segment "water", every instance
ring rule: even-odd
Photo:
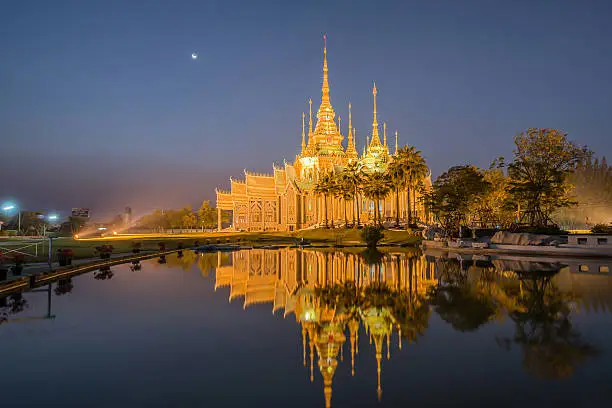
[[[424,255],[417,251],[370,253],[283,249],[257,250],[202,255],[186,252],[183,257],[169,256],[164,265],[155,260],[142,262],[141,269],[123,265],[62,281],[34,292],[12,295],[0,309],[1,406],[124,407],[168,407],[239,406],[286,407],[449,406],[544,407],[608,405],[611,392],[612,278],[605,271],[605,262],[567,261],[568,266],[541,259],[539,263],[513,260],[473,260]]]

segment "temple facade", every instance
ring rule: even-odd
[[[383,124],[383,137],[381,142],[377,117],[377,91],[375,83],[373,89],[373,116],[372,129],[361,154],[357,150],[350,103],[348,117],[348,127],[346,133],[346,148],[344,144],[345,136],[341,133],[340,120],[331,104],[326,45],[323,51],[323,76],[320,105],[316,114],[316,122],[313,129],[312,99],[309,101],[310,111],[307,132],[304,113],[302,119],[301,148],[293,163],[285,162],[282,167],[274,165],[271,174],[258,174],[245,170],[243,179],[230,179],[230,190],[215,189],[218,213],[218,229],[222,230],[221,221],[222,211],[232,211],[231,231],[291,231],[321,224],[325,218],[330,220],[338,226],[345,217],[352,220],[354,211],[359,214],[360,222],[367,222],[375,217],[375,202],[361,197],[347,205],[339,198],[328,198],[328,205],[324,205],[322,196],[314,191],[320,176],[332,172],[341,172],[349,163],[357,162],[364,173],[385,171],[388,164],[393,160],[398,148],[398,133],[395,131],[395,152],[391,154],[388,146],[386,124]],[[392,218],[398,211],[402,219],[407,217],[408,191],[401,191],[398,209],[392,196],[382,202],[380,210],[384,218]],[[417,216],[425,214],[422,203],[413,197],[415,204],[414,210]],[[424,181],[426,189],[431,186],[431,180],[429,175]]]

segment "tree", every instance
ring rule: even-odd
[[[217,221],[216,216],[216,209],[210,205],[210,202],[206,199],[202,204],[198,211],[198,219],[200,224],[204,227],[210,228],[215,226]]]
[[[399,209],[400,203],[399,196],[400,190],[407,188],[406,175],[406,168],[401,160],[394,160],[388,165],[387,171],[394,185],[395,199],[395,204],[396,209],[395,214],[395,227],[400,227],[400,213]],[[399,158],[399,154],[397,157]]]
[[[29,211],[21,211],[21,227],[23,232],[27,235],[43,235],[45,229],[47,224],[43,214],[39,212]]]
[[[354,190],[350,179],[347,175],[346,171],[336,174],[335,181],[336,190],[336,194],[343,202],[344,207],[343,209],[344,215],[345,227],[348,227],[347,208],[347,202],[354,199]],[[353,220],[354,222],[354,215]]]
[[[394,160],[398,162],[397,166],[403,168],[404,180],[404,184],[408,189],[407,199],[408,219],[408,223],[409,225],[413,223],[413,211],[416,211],[416,189],[428,175],[429,171],[425,160],[422,156],[420,151],[416,150],[415,146],[404,146],[398,150]]]
[[[380,210],[380,201],[384,199],[389,193],[393,187],[393,182],[387,173],[372,172],[374,173],[367,174],[364,180],[363,189],[365,196],[375,202],[374,224],[382,225]]]
[[[467,165],[453,167],[438,177],[434,183],[431,192],[427,193],[426,198],[426,204],[430,210],[441,224],[443,228],[455,235],[458,231],[460,224],[466,222],[468,219],[470,207],[484,195],[489,187],[489,183],[487,183],[481,170],[473,166]]]
[[[514,220],[515,215],[514,210],[509,204],[509,195],[508,191],[509,179],[504,173],[503,168],[503,158],[499,158],[494,161],[488,170],[483,170],[484,181],[489,184],[480,199],[471,201],[469,212],[475,220],[483,227],[508,227]]]
[[[358,229],[360,222],[360,197],[359,192],[362,186],[364,176],[363,169],[363,165],[356,161],[349,163],[344,172],[344,180],[353,190],[353,194],[356,210],[357,211],[353,211],[353,225]],[[356,222],[355,219],[355,213],[356,215]]]
[[[330,173],[322,173],[318,179],[316,184],[314,187],[314,192],[323,196],[324,202],[324,216],[325,228],[329,227],[328,221],[327,204],[327,196],[332,192],[333,184],[332,177]]]
[[[510,194],[514,202],[518,204],[526,217],[527,223],[531,226],[546,226],[552,223],[551,216],[555,210],[575,204],[569,196],[571,186],[568,182],[568,178],[578,165],[590,157],[590,153],[586,147],[580,147],[567,139],[567,134],[555,129],[539,128],[529,128],[526,132],[522,132],[515,136],[514,161],[509,165],[510,187]]]
[[[189,211],[189,212],[184,213],[182,219],[182,227],[188,229],[193,228],[196,224],[197,226],[197,218],[195,214],[193,212]]]

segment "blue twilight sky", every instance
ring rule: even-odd
[[[74,206],[90,207],[99,214],[112,214],[131,204],[136,214],[158,207],[175,207],[214,198],[214,186],[228,187],[228,177],[241,175],[244,168],[267,173],[275,162],[292,161],[300,146],[301,113],[308,110],[307,99],[312,96],[315,110],[320,102],[322,34],[327,32],[332,104],[341,118],[346,133],[348,101],[352,102],[359,148],[371,130],[372,82],[378,83],[379,122],[387,121],[390,131],[399,130],[401,144],[413,144],[423,151],[436,177],[449,166],[468,162],[485,166],[498,155],[511,156],[513,134],[530,126],[563,128],[573,140],[591,147],[599,155],[611,154],[612,70],[612,2],[567,0],[532,1],[441,1],[166,1],[122,0],[30,1],[6,0],[0,6],[0,134],[2,150],[0,199],[14,196],[23,208],[67,210]]]

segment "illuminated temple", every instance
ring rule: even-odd
[[[248,231],[290,231],[321,224],[324,219],[339,220],[344,219],[344,206],[340,198],[331,198],[331,204],[326,206],[321,196],[314,193],[314,187],[321,174],[341,171],[350,163],[358,161],[364,172],[382,172],[393,159],[398,147],[398,135],[395,131],[395,150],[392,155],[388,146],[386,124],[383,124],[383,136],[381,141],[377,116],[377,88],[373,86],[373,116],[372,129],[360,156],[356,146],[356,132],[352,125],[351,104],[349,108],[346,148],[343,143],[345,138],[341,131],[340,120],[331,104],[328,74],[327,51],[324,46],[323,55],[323,76],[320,105],[316,115],[316,124],[313,129],[312,99],[310,102],[310,113],[307,132],[304,113],[302,119],[301,148],[293,163],[285,162],[283,166],[273,166],[273,174],[258,174],[244,170],[244,179],[230,179],[231,187],[229,191],[216,190],[216,197],[218,213],[218,229],[221,230],[221,211],[232,211],[232,229]],[[389,218],[398,212],[403,219],[407,216],[407,192],[402,190],[397,210],[395,202],[390,196],[380,204],[383,217]],[[375,205],[373,201],[360,198],[356,205],[347,206],[347,218],[352,219],[357,205],[361,209],[357,212],[361,221],[366,222],[374,217]],[[416,216],[425,212],[419,200],[414,199]],[[431,186],[431,180],[428,176],[424,182],[426,187]]]

